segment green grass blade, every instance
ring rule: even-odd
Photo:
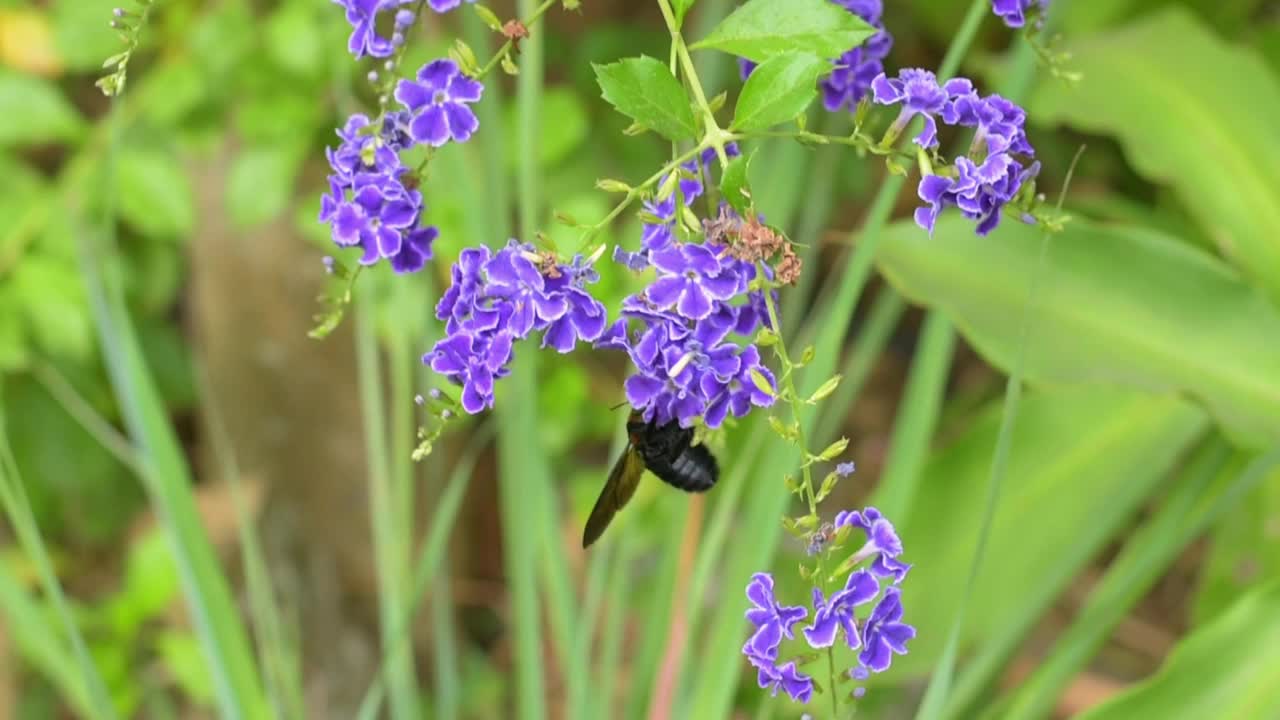
[[[243,566],[259,661],[264,673],[264,684],[274,717],[301,720],[306,717],[300,650],[296,627],[288,628],[282,616],[256,522],[245,507],[240,469],[236,460],[233,446],[215,402],[211,398],[211,385],[202,367],[197,373],[200,402],[213,454],[221,474],[230,489],[235,511],[241,562]]]
[[[412,587],[406,612],[394,627],[397,640],[393,645],[384,648],[379,670],[361,702],[357,715],[358,720],[374,720],[380,711],[393,654],[411,643],[410,627],[417,608],[427,590],[440,576],[450,535],[456,522],[461,505],[480,454],[492,438],[492,426],[487,424],[481,426],[473,433],[466,447],[451,471],[447,486],[437,501],[427,526],[428,530],[413,573]]]
[[[370,514],[379,592],[378,597],[380,635],[383,649],[399,648],[390,655],[389,682],[392,718],[411,720],[418,717],[417,687],[411,645],[399,642],[397,630],[400,619],[406,617],[405,571],[399,560],[399,539],[396,527],[396,510],[393,498],[390,449],[387,440],[383,384],[379,367],[380,359],[370,294],[362,293],[356,304],[354,336],[368,470]]]
[[[75,620],[38,527],[21,477],[9,444],[3,406],[0,402],[0,502],[3,506],[24,553],[36,569],[40,583],[62,626],[63,637],[55,640],[60,647],[65,642],[70,644],[77,681],[73,684],[65,679],[60,685],[77,688],[72,698],[90,718],[113,718],[117,717],[104,681],[90,655],[85,640]],[[21,618],[10,617],[11,622]]]
[[[632,606],[632,561],[638,549],[636,540],[628,534],[618,541],[606,594],[605,616],[601,631],[602,640],[597,679],[593,687],[590,718],[614,718],[619,716],[615,701],[616,685],[622,674],[623,655],[622,651],[626,633],[627,610]],[[633,707],[647,692],[648,684],[632,684],[627,694],[631,699],[627,706]],[[651,668],[656,662],[656,653],[655,660],[646,664],[630,663],[638,669]],[[666,635],[648,626],[648,632],[661,638]],[[658,566],[658,571],[668,569],[664,563]],[[669,575],[674,578],[674,562]],[[629,712],[625,717],[636,717]]]
[[[1063,688],[1087,664],[1115,627],[1186,548],[1204,532],[1216,518],[1236,504],[1280,463],[1280,446],[1253,461],[1241,471],[1229,466],[1224,473],[1214,466],[1192,467],[1177,488],[1169,495],[1160,511],[1132,536],[1096,586],[1068,629],[1060,636],[1045,660],[1031,677],[1019,687],[1003,717],[1011,719],[1048,717]]]
[[[853,344],[853,349],[841,370],[842,380],[836,391],[824,404],[824,411],[820,417],[814,443],[818,448],[833,440],[837,433],[838,427],[860,396],[874,366],[886,347],[906,308],[906,304],[901,295],[887,286],[877,296],[867,316],[866,323],[860,330]]]
[[[662,658],[674,613],[676,580],[679,572],[680,543],[676,541],[663,542],[660,556],[652,571],[650,593],[643,616],[639,650],[631,654],[627,664],[631,671],[625,694],[628,699],[626,717],[635,719],[646,717],[653,699],[650,694]],[[660,524],[661,528],[670,528],[672,536],[677,536],[675,528],[684,528],[691,512],[687,502],[665,503],[666,516]],[[615,657],[611,663],[601,662],[605,669],[600,683],[611,687],[617,680],[608,673],[618,671]],[[629,549],[619,548],[617,564],[639,550],[639,542],[624,538],[620,545],[630,543]],[[614,640],[608,636],[611,620],[607,620],[604,635],[605,657],[609,657]]]
[[[551,505],[541,497],[548,491],[550,473],[533,429],[538,427],[536,403],[538,355],[533,348],[525,348],[514,359],[506,393],[497,404],[501,504],[504,538],[504,555],[511,601],[508,625],[513,630],[515,715],[522,720],[542,720],[548,716],[537,580],[540,523],[552,520],[535,516],[538,511]],[[536,33],[522,42],[516,101],[516,147],[522,148],[517,174],[517,193],[520,236],[530,242],[541,220],[536,153],[526,151],[537,146],[543,75],[543,33]],[[532,0],[518,0],[517,14],[527,18],[536,7]]]
[[[903,518],[910,510],[946,393],[955,343],[955,331],[950,321],[939,312],[930,312],[925,321],[912,365],[902,403],[895,419],[885,466],[876,491],[875,504],[888,518]]]
[[[108,259],[114,251],[114,211],[105,212],[99,235],[82,224],[77,229],[77,251],[110,382],[145,471],[147,489],[171,547],[184,592],[208,666],[220,712],[227,718],[255,718],[268,716],[256,664],[228,582],[195,505],[189,467],[146,364],[128,314],[120,284]],[[114,153],[120,130],[116,127],[105,159],[103,176],[98,179],[99,187],[115,188]],[[119,99],[109,122],[117,123],[121,108]]]

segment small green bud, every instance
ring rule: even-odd
[[[821,502],[827,497],[837,484],[838,480],[838,476],[833,470],[825,476],[820,489],[815,498],[816,502]]]
[[[850,441],[846,438],[842,438],[832,443],[823,450],[818,456],[821,460],[830,461],[840,456],[847,448]]]
[[[500,32],[502,28],[502,24],[499,18],[493,11],[486,7],[481,5],[473,5],[474,9],[477,14],[485,25],[495,32]]]
[[[601,179],[596,182],[597,188],[606,192],[615,193],[630,193],[632,190],[631,186],[622,181],[613,179]]]
[[[758,369],[752,368],[749,373],[754,386],[763,393],[771,397],[776,396],[776,392],[766,378],[760,373]]]
[[[829,396],[837,389],[842,379],[842,375],[837,374],[822,384],[818,389],[814,391],[806,401],[809,404],[815,404]]]

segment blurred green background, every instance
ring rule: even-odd
[[[421,415],[411,399],[431,383],[418,359],[441,332],[432,311],[458,249],[542,228],[563,251],[577,247],[577,232],[554,222],[556,211],[590,223],[613,207],[596,178],[644,179],[671,149],[654,136],[624,137],[628,121],[601,102],[589,64],[642,53],[665,58],[670,37],[650,2],[583,0],[580,13],[553,9],[525,46],[519,78],[492,76],[475,142],[442,151],[424,188],[428,221],[441,227],[435,258],[419,276],[366,271],[342,326],[321,343],[307,337],[327,284],[320,258],[334,249],[316,219],[333,131],[350,112],[375,108],[362,64],[349,58],[341,8],[322,0],[163,0],[142,33],[122,99],[109,102],[94,86],[104,60],[123,47],[108,25],[113,0],[0,0],[0,502],[0,717],[798,718],[801,708],[759,691],[741,653],[745,578],[770,568],[793,603],[809,595],[793,566],[803,547],[779,529],[795,452],[769,433],[762,413],[709,438],[726,471],[714,493],[693,499],[648,482],[599,546],[583,553],[578,534],[621,440],[624,365],[614,353],[522,354],[514,376],[499,384],[496,413],[453,424],[425,462],[409,461]],[[1280,718],[1280,158],[1280,8],[1263,0],[1057,0],[1053,25],[1083,79],[1075,86],[1050,77],[1023,39],[986,14],[959,72],[1024,104],[1051,203],[1084,144],[1064,206],[1073,221],[1044,247],[1036,229],[1008,222],[988,239],[953,217],[931,239],[909,222],[915,188],[847,150],[766,144],[752,166],[753,194],[765,215],[807,248],[805,280],[782,298],[786,333],[818,349],[801,390],[842,371],[841,390],[807,418],[816,448],[844,434],[859,470],[826,508],[880,506],[896,523],[915,571],[903,587],[907,618],[920,634],[858,706],[858,717],[912,717],[933,674],[931,717]],[[937,67],[968,9],[964,2],[886,2],[885,23],[897,41],[886,68]],[[463,36],[483,59],[498,45],[467,8],[420,25],[404,67],[415,68]],[[731,57],[696,57],[712,92],[740,87]],[[611,308],[640,286],[632,275],[606,267],[598,289]],[[685,33],[699,38],[736,3],[699,0]],[[1015,367],[1027,383],[1009,430],[1002,392]],[[627,212],[605,239],[635,246],[640,220]],[[938,665],[963,604],[954,676]],[[990,493],[997,437],[1012,439],[1001,483]],[[814,111],[808,125],[840,133],[851,120]],[[494,1],[503,19],[528,11]]]

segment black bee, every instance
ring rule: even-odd
[[[630,500],[645,469],[673,487],[690,492],[706,492],[717,482],[719,471],[715,457],[704,446],[691,444],[694,434],[692,428],[683,428],[674,420],[660,426],[652,421],[646,422],[638,411],[632,411],[627,422],[628,446],[615,464],[585,526],[583,540],[584,549],[597,541],[616,513]]]

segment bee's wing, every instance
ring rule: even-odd
[[[605,485],[593,508],[585,526],[583,538],[583,548],[588,547],[598,540],[615,515],[632,497],[645,468],[643,460],[633,445],[628,445],[611,470]]]

